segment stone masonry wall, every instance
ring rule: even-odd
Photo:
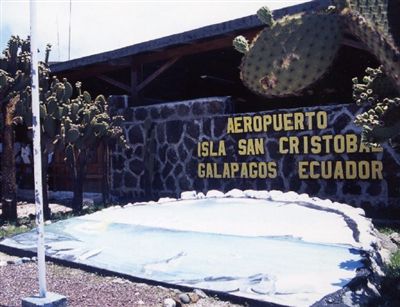
[[[131,148],[126,150],[117,147],[112,156],[112,192],[115,197],[126,199],[155,199],[159,197],[177,197],[182,191],[193,190],[206,192],[211,189],[218,189],[225,192],[233,188],[267,190],[275,189],[285,191],[292,190],[298,192],[364,207],[379,207],[391,205],[397,205],[400,194],[398,186],[400,174],[400,156],[391,148],[386,146],[381,153],[306,154],[280,154],[278,141],[282,137],[295,136],[299,137],[316,135],[359,134],[359,129],[352,124],[355,112],[359,111],[355,104],[271,111],[244,115],[249,116],[283,113],[327,111],[328,123],[326,129],[319,130],[287,131],[271,131],[271,132],[227,134],[227,119],[241,115],[233,113],[233,106],[229,98],[209,98],[147,107],[129,108],[118,111],[126,117],[125,130]],[[299,161],[313,161],[316,160],[345,161],[350,160],[383,161],[383,179],[299,179],[298,168]],[[225,163],[237,162],[242,163],[276,161],[277,176],[271,179],[231,178],[218,179],[214,178],[199,178],[199,163],[215,163],[220,167]],[[256,155],[239,155],[237,149],[238,140],[261,137],[265,144],[265,153]],[[226,155],[222,157],[198,157],[197,145],[202,141],[214,141],[214,147],[221,139],[225,143]]]
[[[112,110],[113,114],[123,115],[125,119],[124,127],[126,137],[131,149],[123,149],[118,147],[113,152],[111,159],[111,183],[113,195],[124,199],[138,198],[149,199],[156,198],[162,195],[171,195],[159,188],[167,185],[174,191],[178,176],[182,184],[181,190],[186,190],[191,184],[183,184],[182,172],[186,172],[185,162],[189,162],[192,149],[198,141],[198,134],[192,134],[184,135],[183,122],[187,122],[194,126],[203,119],[218,115],[229,114],[233,112],[232,102],[229,97],[218,97],[180,102],[170,103],[144,107],[126,108],[120,107],[128,104],[128,98],[124,96],[112,96],[110,102],[111,106],[118,106],[118,110]]]

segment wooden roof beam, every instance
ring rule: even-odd
[[[96,77],[101,80],[106,82],[127,92],[130,93],[131,93],[131,87],[121,82],[111,78],[104,75],[97,75]]]
[[[173,58],[168,61],[154,72],[137,86],[136,89],[137,92],[141,91],[141,90],[154,80],[165,71],[179,60],[181,58],[178,56]]]
[[[195,54],[210,51],[227,48],[232,48],[233,51],[232,43],[233,39],[236,35],[223,34],[225,35],[207,40],[198,41],[194,41],[179,45],[166,48],[162,48],[151,50],[145,53],[134,55],[130,57],[113,60],[109,62],[103,62],[80,68],[59,73],[57,75],[65,76],[71,79],[82,79],[91,77],[124,68],[129,68],[132,64],[135,65],[150,63],[160,61],[168,60],[172,58]],[[258,29],[252,29],[243,33],[250,41],[259,31]]]

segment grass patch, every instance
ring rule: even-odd
[[[381,233],[386,235],[390,235],[395,232],[400,233],[400,226],[394,225],[389,226],[375,225],[375,228]]]
[[[26,232],[33,228],[34,227],[34,223],[26,225],[4,224],[0,226],[0,238],[7,237],[8,237],[22,233]]]
[[[5,237],[9,237],[25,232],[29,231],[36,227],[35,221],[35,217],[32,213],[28,216],[19,217],[15,223],[10,223],[6,221],[0,220],[0,239]],[[68,212],[56,212],[51,214],[51,221],[54,222],[71,218],[77,216],[93,213],[102,209],[117,205],[122,205],[119,203],[112,203],[106,204],[101,203],[95,204],[85,207],[82,211],[78,213]]]
[[[390,262],[387,266],[387,270],[386,275],[387,277],[392,278],[399,279],[400,282],[400,250],[397,250],[391,257]]]
[[[371,306],[388,307],[396,306],[400,306],[400,250],[397,250],[391,257],[389,264],[386,265],[385,270],[385,275],[382,280],[381,287],[381,297],[374,302]]]

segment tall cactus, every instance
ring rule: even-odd
[[[48,170],[49,166],[48,161],[48,156],[54,154],[56,148],[62,146],[61,137],[61,119],[63,111],[63,105],[72,95],[72,87],[65,78],[62,83],[54,76],[52,82],[47,91],[41,90],[40,93],[40,104],[41,132],[42,171],[43,192],[44,216],[46,219],[50,218],[51,213],[48,204]],[[32,109],[30,100],[20,100],[16,107],[14,120],[25,124],[30,129],[32,125]]]
[[[3,219],[10,220],[16,220],[17,216],[16,203],[16,173],[15,160],[13,151],[14,143],[14,125],[18,124],[18,119],[15,118],[15,114],[16,106],[22,101],[26,101],[30,100],[30,85],[31,81],[30,76],[30,43],[29,38],[25,40],[13,35],[8,42],[7,46],[0,58],[0,107],[2,119],[2,141],[3,149],[1,161],[2,161],[2,176],[1,180],[2,192],[1,203],[2,201],[2,213]],[[40,87],[46,88],[48,74],[47,63],[39,63],[39,81]]]
[[[259,19],[267,26],[254,39],[250,45],[243,36],[236,37],[232,44],[240,52],[245,53],[242,59],[240,76],[245,85],[254,92],[260,95],[268,97],[281,97],[298,94],[319,79],[329,68],[339,48],[341,36],[340,21],[338,15],[331,9],[321,12],[286,16],[278,20],[274,20],[271,13],[267,8],[263,7],[257,13]]]
[[[77,81],[76,88],[78,94],[76,98],[68,99],[63,103],[61,113],[61,135],[65,150],[66,161],[72,172],[74,184],[73,208],[76,213],[82,210],[83,190],[83,184],[85,176],[85,167],[88,161],[90,151],[95,150],[101,143],[108,144],[118,141],[126,147],[126,143],[121,126],[122,121],[124,120],[122,116],[111,117],[108,113],[108,104],[104,96],[100,95],[93,99],[89,93],[81,90],[81,83]]]

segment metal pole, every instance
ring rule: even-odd
[[[39,88],[38,65],[38,52],[36,38],[37,30],[36,26],[37,22],[36,19],[37,15],[36,10],[36,0],[30,0],[30,37],[31,59],[32,94],[32,113],[33,119],[32,123],[33,129],[33,143],[34,165],[35,197],[37,234],[38,236],[37,249],[39,284],[39,293],[41,297],[46,297],[46,283],[45,260],[44,237],[43,203],[42,174],[41,134],[40,111]]]
[[[68,50],[68,60],[70,60],[71,43],[71,27],[72,11],[72,0],[70,0],[69,13],[69,33]]]

